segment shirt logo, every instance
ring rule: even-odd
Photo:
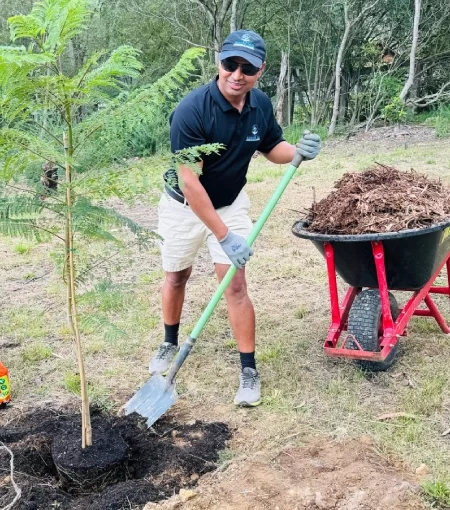
[[[244,34],[241,39],[237,40],[233,45],[234,46],[243,46],[251,49],[255,49],[254,44],[250,41],[252,41],[252,37],[250,35],[246,34]]]
[[[253,125],[251,130],[252,134],[251,136],[247,136],[246,141],[252,142],[259,141],[260,141],[260,137],[258,133],[258,127],[257,125]]]

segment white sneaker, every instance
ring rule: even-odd
[[[254,369],[246,366],[240,374],[240,386],[236,394],[234,401],[235,404],[244,407],[251,407],[259,405],[261,402],[261,385],[259,373]]]
[[[149,364],[149,371],[151,375],[156,374],[160,374],[165,375],[169,369],[172,362],[179,350],[179,347],[168,342],[164,342],[159,346],[158,350],[151,360]]]

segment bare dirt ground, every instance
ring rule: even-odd
[[[167,416],[181,426],[195,420],[227,423],[233,435],[220,456],[213,471],[182,486],[195,492],[175,495],[166,502],[154,502],[146,508],[307,510],[325,509],[346,510],[405,509],[427,508],[419,483],[438,479],[450,484],[450,440],[442,434],[449,429],[450,398],[448,394],[450,342],[431,321],[420,318],[412,323],[395,367],[388,372],[367,377],[348,361],[325,359],[321,348],[329,323],[328,290],[324,260],[312,245],[293,236],[290,229],[314,200],[324,197],[343,173],[365,169],[376,161],[405,170],[412,168],[450,183],[449,140],[436,140],[427,128],[412,128],[409,135],[390,134],[386,130],[345,140],[327,142],[319,159],[303,165],[255,244],[255,255],[248,267],[249,290],[257,313],[258,364],[263,380],[263,405],[257,409],[236,409],[232,404],[239,368],[237,351],[223,303],[219,305],[178,377],[179,400]],[[52,244],[32,245],[27,253],[18,248],[19,240],[0,239],[0,279],[2,290],[0,316],[0,359],[10,368],[14,403],[9,409],[0,411],[0,424],[14,424],[17,416],[32,411],[37,401],[51,407],[77,402],[71,382],[76,372],[75,353],[65,322],[64,289],[48,256],[59,248]],[[92,400],[106,411],[114,413],[148,377],[147,364],[151,352],[162,339],[159,292],[163,280],[157,247],[145,253],[131,248],[110,263],[108,275],[119,287],[96,297],[94,306],[105,308],[118,325],[127,331],[128,338],[109,342],[97,333],[86,331],[84,337],[88,375]],[[190,281],[182,321],[182,337],[190,332],[216,287],[215,276],[206,252],[202,250]],[[285,170],[258,157],[252,162],[247,189],[252,201],[252,219],[256,219]],[[156,209],[141,202],[131,207],[114,201],[110,204],[152,230],[156,225]],[[8,484],[9,465],[0,465],[0,484]],[[406,416],[383,420],[379,416],[398,411]],[[447,301],[437,299],[447,319],[450,315]],[[108,310],[112,297],[117,297],[119,304]],[[85,250],[101,252],[104,248],[92,245]],[[142,509],[130,504],[122,509]],[[346,284],[339,282],[341,294]]]
[[[387,509],[410,510],[423,508],[418,495],[418,487],[415,479],[398,471],[374,452],[373,448],[364,442],[370,442],[367,437],[347,442],[331,441],[317,441],[304,447],[284,450],[274,458],[258,458],[233,464],[225,473],[206,475],[197,489],[197,495],[181,507],[187,510],[264,510],[268,509],[291,510],[381,510]],[[175,504],[181,498],[175,497],[168,502],[149,507],[163,509]]]

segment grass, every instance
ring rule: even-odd
[[[36,339],[45,338],[48,333],[45,312],[36,306],[19,305],[8,308],[0,315],[0,330],[2,334],[12,337],[18,342],[28,339]]]
[[[219,451],[217,463],[219,466],[230,462],[234,458],[236,457],[236,452],[231,449],[227,448],[226,449]]]
[[[255,255],[247,268],[249,291],[257,313],[257,356],[263,384],[263,405],[253,410],[236,410],[232,403],[239,376],[239,357],[223,301],[219,304],[178,376],[177,389],[180,396],[172,415],[230,422],[237,432],[230,449],[221,454],[219,463],[231,461],[238,456],[263,451],[275,454],[287,444],[284,438],[297,434],[288,444],[294,446],[307,442],[309,437],[324,437],[334,441],[370,436],[379,452],[411,473],[424,462],[428,466],[435,481],[424,487],[424,494],[431,503],[444,505],[450,485],[450,441],[440,435],[449,428],[448,364],[450,343],[431,319],[415,318],[411,323],[396,364],[389,372],[369,375],[363,373],[350,361],[325,358],[321,349],[330,321],[327,275],[323,258],[311,243],[294,237],[290,229],[311,203],[314,192],[318,200],[328,193],[337,179],[345,172],[365,169],[376,161],[392,164],[403,170],[413,169],[450,181],[448,146],[435,142],[415,146],[384,149],[382,141],[350,147],[326,148],[316,161],[306,163],[294,178],[255,243]],[[147,366],[151,353],[161,341],[163,330],[160,308],[160,289],[163,278],[158,250],[140,252],[136,249],[120,255],[117,263],[98,270],[80,290],[85,296],[80,305],[84,313],[102,312],[128,336],[109,343],[96,331],[83,333],[83,341],[90,395],[95,404],[107,409],[122,405],[148,376]],[[55,275],[35,280],[25,286],[29,293],[12,292],[0,311],[1,336],[22,345],[16,349],[7,349],[4,355],[13,378],[16,400],[26,399],[35,385],[35,371],[29,369],[31,363],[45,362],[45,383],[39,391],[55,399],[78,398],[79,383],[71,334],[66,325],[63,287]],[[180,333],[182,341],[191,331],[218,285],[206,251],[202,251],[188,286]],[[252,201],[251,217],[255,221],[287,168],[271,164],[259,157],[252,161],[247,189]],[[57,252],[57,244],[49,244],[43,251],[31,250],[27,255],[27,273],[41,274],[39,269],[50,251]],[[11,255],[0,268],[0,281],[5,286],[15,279],[23,281],[23,267],[11,263]],[[397,412],[414,414],[414,419],[378,420],[379,415]],[[86,260],[101,251],[101,245],[84,246]],[[338,281],[341,300],[346,285]],[[446,313],[447,302],[436,300]],[[144,172],[146,161],[141,161],[139,171]],[[49,357],[47,348],[59,355]]]
[[[436,481],[427,481],[422,484],[422,488],[424,492],[426,499],[429,500],[433,507],[450,507],[450,487],[444,482],[438,480]]]
[[[14,245],[14,252],[18,254],[23,255],[27,254],[32,250],[33,244],[29,242],[25,241],[21,241]]]
[[[22,350],[22,359],[24,363],[34,364],[38,363],[43,360],[51,357],[52,353],[52,349],[47,345],[38,342],[30,345],[25,346]]]

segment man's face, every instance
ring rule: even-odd
[[[265,65],[264,62],[257,74],[253,76],[245,75],[239,65],[234,72],[227,71],[223,68],[221,63],[219,63],[219,72],[218,85],[220,90],[225,97],[232,99],[237,99],[238,97],[245,96],[246,93],[251,90],[261,75]],[[232,57],[229,59],[240,64],[248,64],[248,61],[241,57]]]

